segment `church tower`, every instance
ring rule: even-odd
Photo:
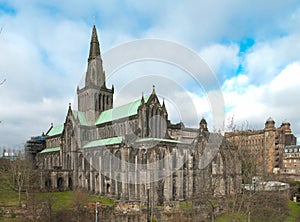
[[[103,69],[101,54],[99,44],[96,27],[95,28],[95,24],[93,27],[89,54],[87,70],[85,78],[85,86],[81,89],[77,88],[78,104],[78,111],[85,112],[86,118],[89,124],[92,125],[98,117],[101,112],[105,110],[113,108],[113,98],[114,88],[108,89],[106,85],[105,73]]]

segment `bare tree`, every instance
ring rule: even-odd
[[[288,212],[287,205],[287,201],[288,199],[286,193],[282,191],[266,191],[265,187],[260,187],[259,190],[257,185],[264,186],[264,182],[270,180],[276,180],[276,174],[271,173],[269,168],[272,156],[274,155],[268,148],[266,141],[270,143],[274,142],[271,137],[265,140],[265,136],[262,131],[246,129],[240,130],[234,130],[226,135],[225,137],[229,143],[237,148],[237,152],[242,163],[242,182],[240,192],[236,192],[229,198],[227,198],[227,214],[228,221],[283,221]],[[262,181],[257,184],[257,179]]]
[[[27,161],[19,159],[15,160],[9,160],[1,157],[0,162],[0,172],[2,184],[6,184],[6,188],[16,191],[18,194],[18,205],[21,206],[21,196],[22,192],[26,192],[26,197],[28,198],[29,189],[31,185],[33,175],[34,175],[33,171],[30,164]]]
[[[86,205],[88,201],[88,196],[87,194],[80,191],[81,190],[76,190],[74,193],[72,200],[72,204],[74,211],[74,212],[76,216],[76,220],[77,222],[84,221],[84,217],[87,212]]]
[[[30,178],[31,174],[31,170],[32,170],[30,166],[27,162],[28,161],[17,159],[19,160],[12,161],[11,164],[11,171],[13,178],[14,185],[18,193],[19,201],[19,206],[21,206],[21,192],[25,190],[28,198],[28,191]]]

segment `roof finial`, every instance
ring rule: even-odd
[[[95,27],[96,23],[96,17],[97,16],[93,15],[93,24]]]
[[[142,91],[142,96],[141,103],[144,104],[145,102],[144,97],[144,93]]]
[[[152,94],[155,94],[155,85],[153,85],[153,89]]]
[[[165,110],[165,99],[163,97],[163,101],[162,106]]]

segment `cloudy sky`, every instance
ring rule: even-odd
[[[75,104],[76,87],[81,83],[86,70],[90,38],[92,26],[96,24],[100,41],[102,53],[108,52],[117,46],[137,39],[157,39],[175,42],[197,53],[209,66],[217,78],[225,103],[226,119],[234,118],[234,124],[241,128],[245,126],[254,129],[262,129],[267,118],[271,116],[279,127],[283,120],[291,122],[293,132],[299,137],[300,133],[299,111],[300,107],[300,6],[299,0],[247,1],[236,0],[226,1],[175,1],[105,0],[78,1],[0,0],[0,81],[6,80],[0,87],[0,146],[20,147],[30,137],[47,131],[51,123],[57,125],[64,122],[69,102]],[[151,93],[153,83],[160,98],[165,98],[172,122],[185,120],[187,126],[197,126],[199,119],[204,115],[212,126],[211,105],[205,91],[197,90],[191,81],[186,81],[190,75],[173,65],[148,61],[141,63],[129,64],[116,72],[107,81],[108,88],[114,83],[116,105],[139,98],[142,93]],[[187,107],[186,97],[181,94],[188,95],[197,114],[189,115],[190,109],[181,109]]]

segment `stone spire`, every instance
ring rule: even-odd
[[[162,108],[165,112],[166,110],[166,108],[164,99],[163,97],[163,101]]]
[[[95,25],[93,27],[91,40],[90,45],[90,50],[89,55],[88,62],[93,59],[94,59],[98,56],[100,56],[100,50],[99,43],[97,35],[97,31]]]
[[[98,39],[97,35],[97,31],[95,25],[94,25],[92,30],[92,34],[91,38],[89,55],[88,62],[87,73],[86,71],[85,87],[97,87],[98,89],[102,87],[106,88],[105,82],[106,84],[105,71],[104,73],[102,62],[100,48]]]

